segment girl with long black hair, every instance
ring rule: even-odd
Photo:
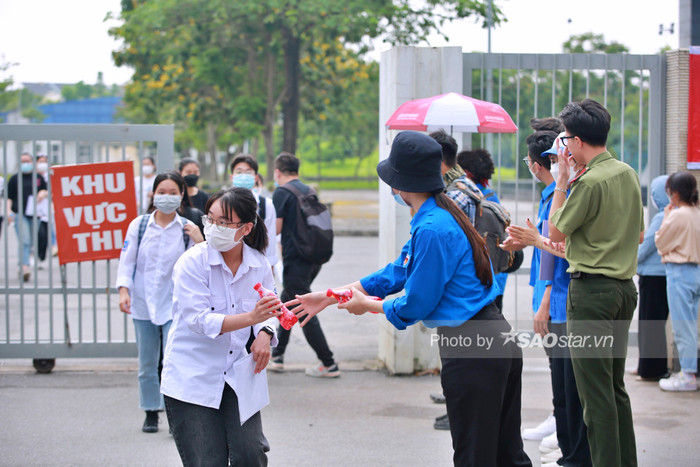
[[[492,267],[483,241],[461,209],[443,193],[444,186],[440,170],[441,146],[426,134],[408,131],[399,134],[394,140],[389,158],[377,165],[378,176],[391,187],[393,196],[399,204],[409,206],[415,213],[411,223],[411,237],[396,260],[380,270],[344,287],[353,290],[353,298],[338,307],[358,315],[369,311],[381,313],[399,330],[422,320],[427,327],[436,328],[442,363],[441,380],[446,402],[454,451],[454,464],[459,466],[532,465],[523,448],[520,426],[522,355],[513,338],[509,339],[511,328],[494,303],[499,288],[494,285]],[[322,292],[312,292],[287,302],[287,306],[299,304],[295,311],[305,321],[336,301]],[[383,297],[402,291],[405,295],[379,301],[369,299],[368,295]],[[491,342],[490,347],[478,343]]]

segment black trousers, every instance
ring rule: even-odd
[[[256,413],[242,425],[240,423],[237,394],[225,383],[220,407],[216,409],[186,402],[166,396],[164,396],[167,417],[183,466],[203,467],[230,466],[255,467],[268,465],[267,452],[271,449],[263,432],[260,412]]]
[[[561,465],[575,467],[585,467],[592,466],[590,451],[587,438],[587,432],[583,417],[583,410],[578,393],[568,346],[554,346],[549,351],[554,410],[557,437],[562,453]],[[560,336],[567,336],[566,323],[552,323],[548,323],[550,333]]]
[[[639,275],[639,315],[638,330],[639,350],[638,375],[644,378],[659,378],[664,376],[668,373],[667,352],[667,345],[665,329],[665,323],[669,314],[667,298],[666,276],[647,276]]]
[[[455,466],[474,466],[479,467],[502,466],[532,466],[531,462],[524,450],[520,432],[521,422],[522,351],[513,341],[508,342],[501,333],[508,333],[512,328],[492,303],[458,328],[439,327],[438,331],[442,364],[441,381],[445,397],[454,452],[453,461]],[[487,350],[478,344],[479,339],[492,339],[492,346]],[[458,350],[450,343],[456,343]]]
[[[279,298],[284,302],[293,299],[297,294],[301,295],[311,291],[311,284],[320,271],[321,265],[309,263],[299,258],[285,258],[283,262],[283,282],[284,288]],[[305,325],[302,330],[307,341],[312,348],[323,365],[327,367],[332,366],[335,362],[331,351],[326,340],[318,318],[314,316]],[[279,325],[277,331],[278,343],[277,347],[272,349],[272,357],[278,357],[284,354],[290,338],[291,330],[286,330]]]
[[[48,245],[48,223],[43,221],[39,221],[38,228],[38,248],[37,255],[40,261],[44,261],[46,257]]]

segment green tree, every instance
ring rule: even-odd
[[[22,117],[29,119],[31,121],[40,122],[46,117],[37,107],[41,102],[41,98],[25,89],[24,88],[12,90],[8,89],[14,85],[14,79],[10,76],[0,81],[0,113],[4,112],[19,111]],[[3,75],[13,66],[17,65],[13,63],[2,62],[0,65],[0,71]],[[0,118],[0,124],[5,119]]]
[[[629,48],[621,43],[614,41],[610,42],[606,42],[603,34],[598,34],[591,32],[578,35],[574,35],[564,42],[562,48],[565,53],[625,53],[629,52]]]
[[[124,24],[112,30],[113,36],[124,39],[124,46],[114,53],[115,63],[135,67],[134,78],[127,88],[126,102],[138,117],[159,121],[164,118],[206,128],[209,151],[213,154],[220,135],[229,134],[239,139],[253,138],[262,133],[266,149],[266,160],[270,164],[274,149],[274,137],[281,110],[283,124],[282,149],[296,151],[299,113],[303,111],[302,87],[315,88],[316,84],[301,63],[315,42],[357,44],[382,34],[392,43],[417,43],[448,20],[472,16],[483,19],[486,15],[487,3],[473,0],[426,1],[419,7],[412,7],[410,0],[390,1],[349,0],[345,2],[326,0],[244,0],[238,1],[222,0],[178,2],[174,0],[123,0],[121,14]],[[494,25],[501,20],[501,11],[494,8]],[[176,75],[162,72],[165,66],[172,66]]]
[[[341,2],[330,0],[267,0],[281,31],[284,54],[286,91],[282,109],[283,121],[283,150],[296,152],[299,114],[301,110],[300,97],[300,83],[304,79],[300,63],[305,50],[316,37],[341,38],[347,44],[361,44],[364,39],[384,36],[385,40],[393,44],[414,44],[425,40],[431,32],[436,31],[447,21],[469,17],[481,18],[486,26],[488,2],[475,0],[426,0],[420,3],[409,0],[386,1],[348,0]],[[493,5],[491,24],[499,24],[503,18],[500,9]]]
[[[377,62],[365,62],[354,52],[342,46],[339,41],[334,44],[314,43],[309,54],[302,58],[301,63],[306,75],[311,76],[310,82],[316,83],[313,89],[302,85],[302,123],[300,137],[300,147],[306,150],[309,146],[308,140],[312,138],[317,165],[317,175],[321,176],[321,162],[352,157],[358,159],[354,175],[357,176],[359,168],[365,158],[369,156],[376,147],[378,134],[379,78],[379,67]]]
[[[269,161],[274,153],[273,138],[279,104],[282,98],[284,87],[278,72],[281,61],[274,34],[274,26],[265,21],[265,6],[252,2],[233,2],[226,0],[194,0],[187,3],[171,0],[136,2],[124,0],[121,14],[124,24],[110,31],[113,36],[124,38],[124,46],[113,54],[116,64],[133,66],[135,72],[131,82],[127,85],[125,98],[131,117],[139,121],[171,122],[203,132],[206,148],[214,161],[219,146],[241,145],[242,140],[263,135]],[[214,179],[215,167],[212,163],[208,175]]]
[[[62,98],[67,101],[74,100],[79,100],[93,98],[118,96],[121,92],[121,88],[115,84],[108,88],[103,81],[103,72],[98,72],[97,82],[93,85],[87,84],[81,81],[75,84],[63,86],[61,90]]]

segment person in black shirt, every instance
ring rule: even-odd
[[[187,193],[192,206],[200,211],[205,212],[205,206],[210,196],[202,190],[198,189],[197,184],[200,174],[200,166],[196,159],[186,158],[179,163],[179,171],[187,186]]]
[[[30,259],[33,236],[33,219],[25,214],[28,200],[30,196],[34,196],[34,203],[37,204],[48,196],[46,180],[34,171],[34,164],[32,156],[24,152],[21,156],[20,171],[9,179],[7,187],[8,210],[8,223],[14,222],[17,235],[21,248],[18,263],[20,276],[26,283],[30,278]]]
[[[195,161],[192,159],[185,159],[180,165],[180,173],[172,171],[165,172],[171,175],[174,174],[177,176],[173,178],[178,184],[181,179],[183,185],[187,185],[187,190],[183,190],[181,206],[177,209],[177,213],[181,216],[187,219],[196,225],[204,238],[204,226],[202,220],[204,212],[195,206],[189,194],[189,190],[190,188],[185,177],[179,176],[182,172],[184,162],[188,160],[191,161]],[[153,202],[152,198],[147,213],[153,212],[155,208]],[[154,181],[153,191],[155,191],[156,185]],[[204,192],[200,191],[199,193],[203,193],[208,197]],[[197,164],[197,171],[199,167]],[[191,162],[187,164],[191,165]]]
[[[310,292],[311,284],[321,269],[321,265],[309,263],[300,256],[295,245],[296,210],[297,199],[290,191],[277,188],[273,194],[273,202],[277,216],[277,233],[281,235],[283,266],[283,290],[280,298],[284,302],[291,300],[297,295],[302,295]],[[313,377],[334,378],[340,376],[340,372],[327,343],[318,318],[314,315],[301,330],[320,361],[322,365],[306,369],[306,374]],[[300,162],[293,154],[282,152],[275,160],[274,180],[281,186],[291,184],[303,193],[308,193],[309,187],[299,180],[298,171]],[[290,337],[291,331],[278,326],[277,334],[279,342],[272,352],[272,359],[268,366],[270,371],[282,371],[284,355]]]

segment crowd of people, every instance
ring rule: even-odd
[[[322,266],[305,258],[297,248],[298,196],[312,190],[299,179],[299,159],[286,151],[278,155],[272,168],[276,188],[270,197],[263,194],[258,164],[254,156],[240,154],[230,162],[231,185],[210,195],[199,188],[200,166],[195,159],[182,159],[177,170],[157,172],[153,157],[144,158],[135,184],[139,214],[128,227],[120,257],[116,282],[120,310],[132,316],[138,351],[139,405],[146,415],[141,429],[149,434],[159,430],[159,413],[164,411],[183,464],[266,465],[270,446],[262,430],[260,395],[241,388],[267,388],[263,370],[282,371],[291,333],[278,320],[285,306],[297,314],[304,336],[320,362],[305,373],[317,378],[336,378],[342,375],[316,315],[331,304],[356,315],[379,313],[399,331],[420,322],[435,330],[440,345],[442,394],[430,396],[446,405],[447,415],[437,418],[434,428],[450,430],[456,466],[533,465],[523,447],[523,439],[541,440],[541,465],[590,466],[638,464],[631,404],[624,382],[629,329],[639,296],[639,379],[657,382],[663,391],[697,391],[697,321],[700,298],[700,216],[696,178],[686,171],[658,177],[651,182],[651,199],[658,212],[645,228],[640,180],[634,169],[614,158],[606,148],[611,116],[599,102],[589,99],[567,104],[557,117],[532,120],[524,163],[542,188],[535,222],[510,226],[499,248],[512,253],[534,245],[530,273],[534,334],[570,342],[546,350],[551,371],[552,413],[540,426],[521,430],[522,351],[515,341],[503,341],[512,330],[502,311],[507,272],[495,271],[484,240],[475,227],[480,200],[500,201],[488,183],[496,169],[489,153],[482,149],[458,152],[456,140],[446,133],[400,132],[393,140],[389,157],[378,164],[377,173],[398,204],[411,209],[410,237],[395,260],[375,272],[338,288],[351,290],[351,298],[343,303],[311,288]],[[8,221],[13,221],[20,244],[19,271],[22,281],[30,280],[29,257],[34,246],[44,258],[49,244],[46,162],[23,153],[20,172],[6,183]],[[665,325],[669,315],[681,371],[669,373]],[[495,350],[450,345],[477,335],[503,343]],[[601,345],[585,347],[570,343],[593,336]],[[39,227],[39,241],[33,246],[33,229]],[[278,298],[275,283],[284,286]],[[260,286],[275,293],[257,293]]]

